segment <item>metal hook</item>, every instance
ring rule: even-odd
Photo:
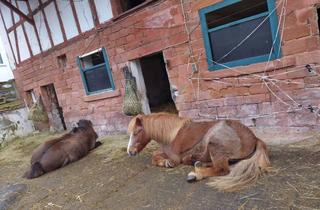
[[[308,64],[305,66],[308,71],[311,75],[315,75],[316,73],[315,69],[309,64]]]

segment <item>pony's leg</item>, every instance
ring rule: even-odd
[[[204,163],[196,162],[195,167],[195,171],[188,174],[187,181],[191,182],[194,181],[203,179],[207,177],[216,176],[221,176],[226,175],[230,172],[229,167],[228,159],[223,152],[223,150],[220,150],[220,151],[213,147],[212,146],[209,150],[210,155],[212,163]]]
[[[182,163],[186,165],[194,165],[198,162],[200,161],[201,162],[207,162],[209,158],[210,161],[210,157],[206,157],[210,155],[208,155],[197,153],[199,154],[189,154],[183,157],[182,159]]]
[[[197,161],[194,163],[194,167],[196,168],[205,167],[212,167],[213,166],[212,162],[206,162]]]
[[[187,154],[189,155],[185,155],[182,159],[182,161],[181,159],[182,164],[189,165],[194,165],[195,161],[192,155],[193,154]]]
[[[176,161],[170,159],[165,153],[157,153],[153,155],[152,160],[152,165],[158,166],[161,167],[172,168],[178,165],[178,163],[174,162]]]

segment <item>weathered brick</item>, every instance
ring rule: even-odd
[[[258,109],[257,104],[244,104],[246,105],[241,105],[237,107],[238,111],[238,112],[237,116],[240,117],[254,116],[258,114]]]
[[[273,111],[271,102],[264,102],[259,104],[258,105],[259,114],[261,115],[270,114],[272,114]]]
[[[266,86],[262,83],[258,84],[256,84],[251,86],[249,89],[249,93],[252,94],[257,94],[266,93],[267,91],[267,90]]]
[[[237,96],[235,97],[225,97],[224,103],[226,106],[235,105],[239,105],[244,104],[244,100],[243,96]]]
[[[225,102],[225,99],[211,99],[213,100],[206,101],[206,103],[208,106],[208,107],[223,106],[224,106]]]
[[[200,114],[199,112],[200,117],[203,116],[207,116],[209,118],[213,118],[217,116],[218,114],[217,107],[212,107],[214,108],[200,108]]]
[[[262,128],[269,127],[273,127],[277,125],[278,121],[274,116],[265,116],[267,117],[257,118],[256,121],[256,126],[259,127],[264,127]],[[286,125],[282,126],[285,127],[285,126]]]
[[[316,19],[316,11],[315,7],[306,7],[308,8],[304,8],[296,11],[297,18],[299,23],[306,24],[311,23],[309,22]]]
[[[257,95],[253,95],[245,96],[243,97],[245,105],[246,104],[254,104],[263,103],[269,100],[269,95],[265,94],[255,94]]]
[[[295,125],[300,126],[309,126],[316,125],[317,121],[317,119],[314,114],[307,110],[303,110],[298,112],[294,115],[293,121],[294,120]]]
[[[292,0],[288,1],[286,21],[282,43],[282,58],[270,61],[267,67],[265,62],[214,71],[208,71],[208,67],[199,17],[198,10],[222,1],[223,0],[203,0],[193,1],[184,1],[188,19],[188,28],[193,30],[190,41],[194,56],[189,60],[187,36],[184,26],[180,5],[175,1],[164,1],[151,7],[142,8],[126,17],[108,24],[103,31],[99,31],[99,37],[95,38],[94,31],[87,33],[63,47],[57,48],[19,64],[14,72],[20,94],[25,98],[25,91],[33,89],[39,94],[41,85],[54,83],[59,102],[63,109],[68,126],[82,117],[94,120],[95,128],[103,134],[121,131],[125,131],[127,124],[130,119],[122,114],[122,106],[125,83],[121,70],[129,61],[160,52],[164,52],[164,57],[168,62],[166,68],[171,85],[177,86],[180,94],[176,100],[176,105],[180,115],[195,118],[201,118],[198,113],[210,116],[217,114],[221,117],[240,118],[247,125],[261,127],[273,127],[280,130],[315,128],[320,122],[311,118],[309,114],[304,112],[295,114],[287,113],[256,119],[255,124],[248,115],[267,115],[274,112],[287,111],[288,107],[280,102],[266,87],[257,75],[262,76],[266,71],[268,76],[278,80],[276,84],[299,103],[308,103],[313,104],[320,100],[320,91],[312,85],[319,83],[319,77],[310,75],[303,67],[307,64],[315,64],[320,63],[320,53],[316,10],[314,6],[319,0]],[[108,54],[115,85],[120,94],[114,97],[100,99],[93,101],[83,101],[86,97],[76,59],[79,55],[101,47],[106,47]],[[65,53],[68,59],[67,67],[63,73],[57,66],[56,57]],[[277,96],[288,103],[293,104],[287,96],[276,87],[268,83]],[[187,62],[193,59],[197,62],[199,74],[192,74],[191,67]],[[200,77],[199,84],[199,98],[198,95],[198,80],[188,81],[191,76],[195,78]],[[299,84],[286,84],[285,81],[299,82]],[[290,72],[298,69],[302,71]],[[278,9],[279,15],[282,9]]]
[[[217,112],[219,117],[235,117],[237,114],[238,113],[237,108],[236,106],[224,106],[222,107],[217,107]]]
[[[284,36],[283,40],[285,41],[289,41],[291,40],[300,38],[304,37],[309,36],[311,32],[310,27],[311,26],[305,25],[297,25],[299,26],[290,27],[292,28],[287,28],[284,32]]]
[[[309,43],[313,41],[310,41],[310,38],[304,38],[302,39],[297,39],[286,42],[282,49],[283,50],[283,54],[287,56],[287,55],[291,55],[301,53],[307,51],[310,44]]]

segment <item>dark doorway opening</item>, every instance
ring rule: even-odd
[[[51,124],[51,126],[55,129],[53,130],[59,131],[66,130],[66,125],[64,120],[62,107],[60,107],[55,89],[54,85],[52,84],[48,84],[50,85],[43,86],[42,88],[43,92],[42,90],[44,101],[45,107],[48,113],[48,116],[50,120]]]
[[[151,112],[166,112],[177,113],[177,109],[176,109],[174,101],[173,102],[170,89],[170,85],[162,52],[150,56],[144,57],[140,59],[140,63],[143,76],[146,88],[147,97],[148,99]]]
[[[122,0],[120,1],[123,12],[124,12],[133,8],[145,2],[145,0]]]

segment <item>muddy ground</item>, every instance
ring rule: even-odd
[[[151,152],[156,148],[155,144],[150,145],[137,157],[129,158],[126,153],[127,136],[114,136],[102,138],[103,145],[81,160],[77,162],[33,180],[27,180],[20,178],[28,166],[31,152],[39,143],[55,136],[43,133],[24,139],[16,140],[0,150],[0,189],[12,184],[21,186],[25,189],[16,193],[8,204],[10,209],[109,209],[113,210],[120,209],[202,209],[219,209],[223,210],[234,209],[310,209],[320,209],[320,141],[319,134],[309,135],[305,141],[289,145],[270,146],[272,162],[277,171],[261,178],[256,185],[244,191],[233,193],[226,193],[218,192],[206,185],[207,180],[196,183],[190,184],[185,181],[186,175],[192,168],[188,166],[182,166],[172,169],[157,168],[150,165]],[[298,137],[294,136],[295,140],[302,140],[305,136]],[[273,135],[269,136],[273,141],[277,138]],[[290,142],[289,136],[285,139]]]

